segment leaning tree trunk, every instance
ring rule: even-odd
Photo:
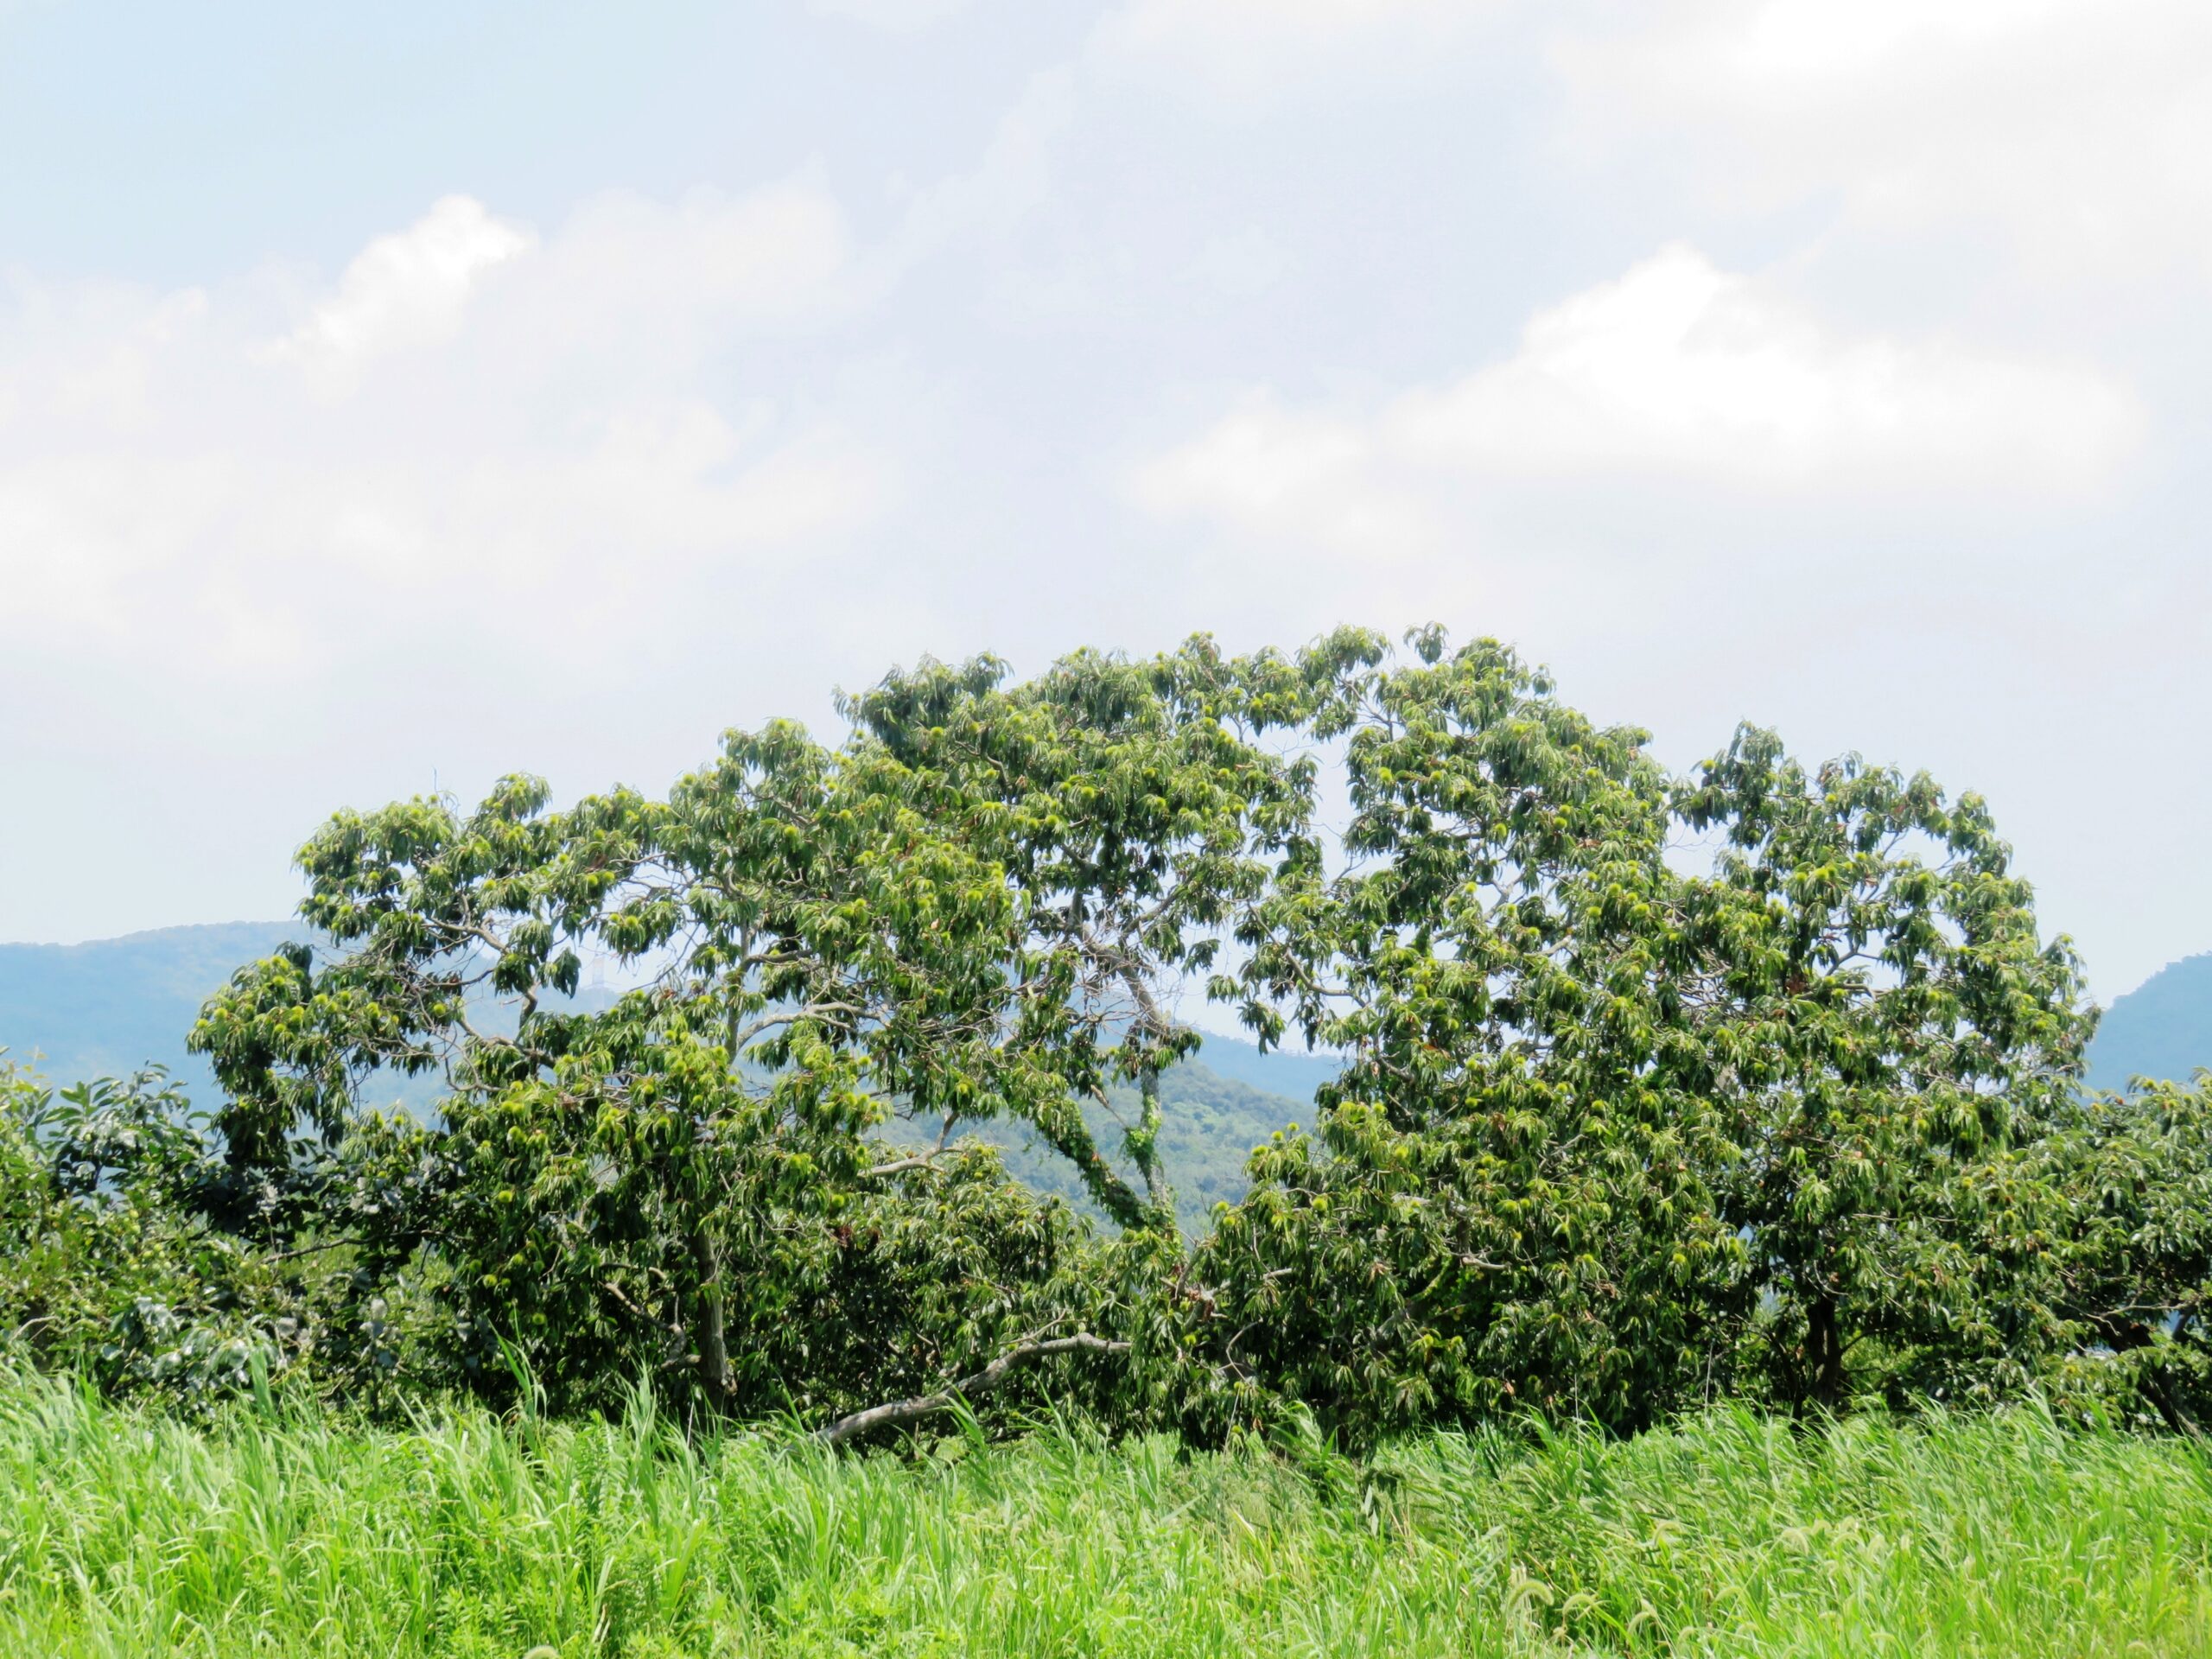
[[[1175,1220],[1174,1194],[1160,1154],[1158,1141],[1164,1120],[1157,1067],[1147,1064],[1140,1077],[1141,1103],[1139,1134],[1131,1141],[1147,1189],[1147,1205],[1154,1224],[1173,1229]]]
[[[709,1401],[718,1407],[728,1398],[730,1384],[725,1319],[725,1306],[718,1258],[711,1241],[702,1229],[692,1233],[690,1243],[698,1284],[695,1324],[700,1382]]]

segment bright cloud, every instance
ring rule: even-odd
[[[2094,370],[2005,356],[1943,341],[1911,341],[1837,332],[1758,280],[1723,271],[1680,245],[1530,319],[1515,356],[1444,386],[1411,390],[1369,414],[1300,412],[1257,395],[1195,440],[1146,466],[1137,476],[1138,497],[1156,511],[1205,513],[1242,528],[1362,550],[1436,539],[1440,492],[1467,484],[1529,487],[1588,483],[1690,485],[1737,498],[2075,497],[2103,485],[2139,443],[2142,423],[2126,391]]]
[[[494,639],[584,621],[601,639],[638,623],[686,575],[772,568],[868,520],[881,504],[888,474],[878,454],[827,415],[800,411],[796,388],[747,375],[744,348],[840,313],[850,260],[836,204],[803,183],[741,196],[601,197],[543,237],[461,196],[439,201],[416,224],[372,241],[328,289],[291,298],[282,273],[167,296],[116,286],[15,284],[0,305],[0,575],[16,617],[37,619],[36,634],[11,640],[17,652],[141,651],[181,641],[185,660],[218,670],[322,660],[496,617]]]
[[[1638,11],[1641,26],[1575,35],[1559,48],[1584,131],[1624,155],[1643,152],[1656,137],[1687,145],[1681,162],[1705,196],[1758,207],[1835,194],[1854,224],[1898,232],[1991,226],[2048,270],[2133,276],[2177,262],[2201,275],[2212,271],[2212,12],[2196,0],[1664,0]]]
[[[335,294],[275,349],[336,386],[345,385],[372,357],[391,349],[444,340],[458,331],[469,295],[487,271],[531,248],[535,239],[526,230],[493,219],[480,203],[463,195],[440,200],[425,217],[404,231],[373,239],[346,269]]]
[[[1381,474],[1388,458],[1378,434],[1357,419],[1290,409],[1263,390],[1249,394],[1238,408],[1190,442],[1148,462],[1135,474],[1135,493],[1141,505],[1162,516],[1195,515],[1215,518],[1240,531],[1371,557],[1428,552],[1434,541],[1432,527],[1418,502],[1389,484]]]
[[[1268,36],[1290,36],[1325,43],[1408,20],[1436,21],[1468,9],[1465,0],[1132,0],[1109,16],[1108,26],[1116,38],[1131,48],[1155,48],[1248,42]]]
[[[1721,271],[1692,249],[1677,245],[1610,282],[1538,314],[1526,327],[1517,356],[1440,392],[1415,392],[1397,404],[1386,420],[1390,442],[1412,458],[1522,476],[1643,472],[1759,489],[2076,492],[2101,481],[2136,441],[2137,422],[2126,394],[2096,372],[2011,359],[1951,345],[1837,334],[1750,278]]]

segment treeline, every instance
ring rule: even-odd
[[[245,1389],[300,1387],[379,1411],[440,1391],[581,1413],[616,1409],[642,1380],[693,1418],[793,1414],[836,1440],[884,1436],[961,1400],[989,1414],[1046,1404],[1205,1440],[1295,1413],[1356,1446],[1401,1430],[1542,1414],[1628,1431],[1720,1397],[1799,1411],[2045,1395],[2110,1421],[2193,1430],[2212,1404],[2202,1299],[2212,1268],[2212,1089],[2094,1094],[2080,1080],[2094,1018],[2068,942],[2045,938],[1981,800],[1850,757],[1811,768],[1752,728],[1685,777],[1668,774],[1636,729],[1595,726],[1503,645],[1342,631],[1298,653],[1227,657],[1204,638],[1149,662],[1081,653],[1023,683],[991,660],[898,672],[841,705],[852,734],[830,747],[788,723],[728,735],[715,760],[657,798],[621,788],[555,811],[537,780],[511,778],[472,811],[432,798],[338,816],[302,850],[307,946],[241,968],[191,1033],[225,1091],[203,1117],[156,1076],[54,1093],[19,1073],[0,1085],[0,1319],[36,1362],[191,1405]],[[1296,1035],[1346,1057],[1304,1134],[1255,1151],[1249,1192],[1192,1242],[1177,1228],[1167,1075],[1199,1042],[1178,1010],[1202,990],[1268,1044]],[[963,1125],[1014,1122],[1064,1162],[1104,1225],[1014,1179]],[[428,1120],[363,1110],[364,1090],[395,1071],[435,1082]],[[603,1007],[573,999],[587,960],[615,957],[639,984]]]

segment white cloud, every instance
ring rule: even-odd
[[[721,346],[747,336],[807,324],[859,302],[851,241],[839,206],[819,185],[794,181],[733,197],[702,188],[665,201],[625,191],[609,193],[582,203],[546,249],[543,265],[503,295],[501,327],[516,350],[552,353],[556,362],[590,359],[606,372],[676,374],[696,371]]]
[[[1130,48],[1158,49],[1245,45],[1267,37],[1291,36],[1322,44],[1337,43],[1376,29],[1408,21],[1438,22],[1470,10],[1469,0],[1130,0],[1109,16],[1107,26],[1112,36]]]
[[[1906,232],[1993,228],[2044,270],[2135,277],[2177,263],[2200,276],[2212,271],[2212,10],[2194,0],[1662,0],[1635,11],[1637,26],[1588,30],[1559,47],[1583,133],[1613,153],[1643,156],[1656,137],[1681,141],[1683,173],[1707,199],[1757,208],[1833,194],[1858,226]]]
[[[909,266],[962,242],[1001,242],[1051,195],[1057,155],[1076,119],[1077,103],[1076,76],[1067,67],[1058,67],[1033,74],[1012,104],[1001,114],[976,166],[969,172],[952,175],[911,194],[900,234],[886,251],[883,280],[893,281]]]
[[[1187,270],[1187,276],[1224,295],[1238,300],[1253,297],[1277,286],[1286,276],[1289,263],[1281,249],[1256,225],[1233,234],[1221,234],[1210,238]]]
[[[1752,279],[1720,271],[1694,250],[1677,244],[1624,275],[1539,314],[1525,327],[1518,355],[1440,392],[1412,394],[1390,411],[1389,438],[1411,458],[1521,476],[1643,473],[1748,488],[2073,492],[2099,484],[2135,442],[2138,423],[2126,394],[2094,372],[2011,359],[1945,343],[1840,335]]]
[[[1240,531],[1375,556],[1427,550],[1434,538],[1420,505],[1381,477],[1385,446],[1370,426],[1354,418],[1288,409],[1268,391],[1249,394],[1236,409],[1190,442],[1147,462],[1136,474],[1134,491],[1141,505],[1164,517],[1192,514],[1215,518]]]
[[[1204,513],[1249,531],[1281,533],[1340,549],[1381,550],[1434,544],[1450,518],[1447,499],[1455,487],[1584,490],[1592,484],[1699,488],[1733,499],[2062,499],[2094,491],[2108,480],[2140,442],[2141,421],[2126,391],[2092,369],[1999,355],[1953,343],[1839,334],[1761,281],[1719,270],[1694,250],[1679,245],[1532,317],[1514,356],[1444,386],[1411,390],[1368,414],[1299,411],[1258,394],[1195,440],[1145,466],[1135,480],[1139,499],[1157,512]]]
[[[804,402],[803,388],[747,374],[743,353],[778,334],[841,313],[851,262],[836,207],[812,186],[794,183],[733,199],[700,193],[670,203],[620,194],[587,202],[548,237],[500,220],[468,198],[448,198],[407,229],[374,239],[327,290],[292,298],[282,273],[166,296],[111,285],[16,283],[0,292],[0,579],[9,594],[16,653],[174,651],[177,663],[219,671],[315,661],[481,629],[495,643],[581,621],[604,640],[646,624],[672,582],[742,583],[870,520],[890,486],[885,461],[861,435]]]
[[[445,340],[458,331],[469,296],[487,271],[531,249],[535,239],[526,230],[493,219],[480,202],[459,194],[439,200],[423,218],[404,232],[377,238],[347,266],[336,293],[275,348],[336,388],[347,384],[369,359],[387,351]]]

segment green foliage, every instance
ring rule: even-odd
[[[159,1071],[78,1085],[59,1092],[0,1060],[0,1317],[8,1345],[19,1358],[57,1369],[80,1368],[114,1388],[150,1391],[193,1409],[283,1373],[306,1357],[312,1322],[300,1276],[200,1219],[223,1176],[188,1104]]]
[[[949,1435],[917,1459],[833,1457],[774,1436],[682,1437],[641,1408],[614,1422],[564,1425],[435,1412],[397,1432],[368,1432],[321,1413],[240,1410],[205,1433],[111,1407],[61,1386],[0,1386],[0,1650],[70,1659],[176,1653],[385,1659],[896,1654],[1061,1656],[1424,1655],[2014,1656],[2212,1652],[2212,1467],[2199,1443],[2060,1428],[2033,1410],[1897,1426],[1876,1417],[1808,1433],[1744,1414],[1715,1414],[1623,1444],[1570,1433],[1531,1445],[1488,1434],[1410,1440],[1364,1465],[1289,1444],[1190,1455],[1160,1438],[1109,1446],[1081,1430],[1053,1427],[1005,1446]]]
[[[894,677],[849,705],[856,734],[832,751],[789,724],[728,735],[718,760],[657,801],[622,790],[555,813],[537,781],[510,779],[472,814],[423,799],[336,818],[301,854],[311,889],[302,916],[337,948],[327,961],[297,948],[240,971],[193,1033],[231,1096],[216,1122],[243,1205],[222,1224],[283,1244],[338,1217],[372,1274],[421,1266],[454,1318],[442,1349],[473,1386],[496,1386],[517,1350],[562,1404],[599,1403],[639,1373],[692,1390],[712,1410],[809,1407],[975,1368],[1011,1343],[1108,1316],[1071,1216],[1007,1181],[995,1160],[946,1143],[960,1122],[1019,1123],[1062,1157],[1092,1202],[1124,1228],[1173,1232],[1174,1194],[1161,1160],[1163,1071],[1198,1045],[1160,1000],[1168,976],[1206,966],[1230,912],[1265,887],[1264,851],[1296,833],[1310,812],[1311,771],[1248,740],[1277,717],[1263,692],[1282,665],[1228,664],[1203,642],[1150,664],[1082,656],[1012,689],[992,662]],[[361,1116],[363,1079],[391,1072],[443,1077],[435,1128]],[[586,955],[613,954],[650,976],[608,1008],[569,1003]],[[1135,1189],[1092,1141],[1087,1104],[1111,1111],[1119,1084],[1138,1098],[1120,1147],[1141,1177]],[[876,1138],[889,1117],[940,1128],[935,1149],[908,1153]],[[485,995],[512,1000],[512,1031],[477,1023]]]
[[[1173,1197],[1159,1148],[1164,1115],[1158,1080],[1169,1065],[1196,1052],[1202,1039],[1161,1006],[1163,980],[1211,968],[1225,925],[1267,888],[1267,855],[1309,840],[1315,769],[1309,759],[1286,760],[1257,740],[1300,717],[1307,702],[1306,681],[1274,656],[1230,662],[1201,639],[1174,656],[1141,664],[1079,652],[1034,682],[1002,690],[995,662],[896,675],[844,706],[862,733],[853,756],[863,788],[914,801],[1001,868],[1020,900],[1014,949],[1005,957],[1007,1052],[1027,1061],[1018,1115],[1081,1173],[1096,1202],[1123,1226],[1171,1224]],[[1139,1106],[1122,1146],[1145,1182],[1140,1197],[1098,1155],[1079,1109],[1085,1101],[1110,1108],[1107,1086],[1116,1080],[1135,1086]]]
[[[1223,1362],[1280,1383],[1358,1437],[1434,1421],[1471,1421],[1525,1409],[1637,1427],[1694,1397],[1711,1377],[1750,1287],[1738,1236],[1713,1203],[1711,1182],[1732,1154],[1681,978],[1687,918],[1666,857],[1667,782],[1633,730],[1595,728],[1503,647],[1484,642],[1448,656],[1427,638],[1420,664],[1356,677],[1323,713],[1320,734],[1345,738],[1351,807],[1348,870],[1332,876],[1313,861],[1290,874],[1252,918],[1243,989],[1262,1029],[1280,1007],[1350,1061],[1324,1100],[1319,1143],[1294,1136],[1257,1155],[1254,1192],[1207,1244],[1201,1268],[1219,1287]]]
[[[2018,878],[1978,797],[1948,802],[1932,780],[1841,760],[1808,775],[1770,734],[1748,729],[1677,791],[1676,810],[1689,828],[1726,835],[1713,877],[1687,884],[1689,928],[1707,982],[1699,1032],[1738,1157],[1715,1176],[1719,1213],[1748,1231],[1769,1306],[1758,1369],[1780,1399],[1838,1408],[1853,1388],[1848,1364],[1861,1346],[1887,1351],[1891,1389],[1936,1393],[2018,1387],[2031,1363],[2003,1325],[2009,1285],[1977,1282],[1982,1160],[2037,1135],[2075,1089],[2093,1022],[2069,944],[2040,940],[2027,884]]]
[[[1635,728],[1595,724],[1505,646],[1429,630],[1403,655],[1353,629],[1287,656],[1226,657],[1205,638],[1145,662],[1081,652],[1023,682],[991,659],[899,672],[840,705],[852,729],[832,746],[786,722],[727,735],[715,759],[657,798],[620,788],[556,810],[540,781],[512,777],[473,810],[428,798],[337,816],[302,849],[308,938],[236,972],[191,1033],[226,1094],[204,1124],[157,1077],[54,1096],[16,1082],[5,1155],[22,1341],[38,1360],[182,1396],[296,1384],[382,1409],[451,1389],[528,1410],[614,1412],[639,1384],[687,1420],[794,1413],[811,1425],[905,1400],[868,1432],[947,1411],[1077,1405],[1118,1433],[1173,1424],[1195,1442],[1310,1421],[1348,1446],[1427,1427],[1577,1421],[1630,1433],[1727,1397],[1810,1413],[2016,1399],[2040,1384],[2070,1411],[2193,1430],[2212,1401],[2203,1325],[2211,1086],[2091,1096],[2079,1084],[2093,1020],[2069,944],[2046,938],[1982,801],[1852,757],[1809,767],[1751,727],[1686,778],[1669,775]],[[1204,1071],[1178,997],[1200,983],[1270,1047],[1296,1034],[1332,1056],[1306,1133]],[[1259,1146],[1242,1192],[1208,1150],[1227,1125]],[[394,1077],[435,1096],[426,1114],[377,1114]],[[613,958],[626,990],[580,996],[585,963]],[[1350,814],[1332,842],[1316,805],[1341,793]]]
[[[2058,1357],[2050,1385],[2058,1395],[2142,1427],[2158,1424],[2196,1435],[2212,1417],[2212,1334],[2205,1319],[2212,1286],[2212,1077],[2202,1077],[2193,1090],[2163,1084],[2131,1096],[2096,1095],[2069,1104],[2044,1135],[1975,1173],[1988,1194],[1976,1254],[1982,1281],[2003,1287],[2002,1334],[2013,1351]]]
[[[2046,944],[1981,802],[1848,759],[1808,773],[1771,734],[1748,728],[1690,779],[1669,781],[1644,753],[1641,732],[1594,728],[1504,648],[1484,641],[1449,654],[1427,635],[1416,665],[1372,667],[1342,682],[1316,728],[1346,743],[1348,869],[1294,868],[1248,917],[1247,1017],[1264,1031],[1287,1017],[1351,1058],[1324,1101],[1319,1142],[1291,1137],[1258,1154],[1254,1192],[1206,1244],[1200,1270],[1217,1286],[1219,1363],[1296,1395],[1354,1436],[1529,1409],[1632,1428],[1724,1389],[1834,1410],[1864,1392],[1958,1397],[2016,1393],[2069,1338],[2016,1315],[2024,1288],[1986,1254],[1994,1160],[2047,1135],[2075,1090],[2091,1021],[2066,942]],[[1685,831],[1720,840],[1710,872],[1685,872],[1672,853]]]

